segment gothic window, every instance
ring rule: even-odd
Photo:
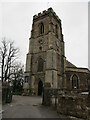
[[[43,70],[44,62],[42,58],[39,58],[38,63],[38,72],[44,71]]]
[[[43,34],[44,32],[44,25],[45,24],[41,23],[39,25],[39,34]]]
[[[59,26],[55,25],[55,32],[57,39],[58,37],[58,27]]]
[[[78,89],[79,85],[78,84],[78,78],[76,74],[75,73],[72,77],[72,89]]]

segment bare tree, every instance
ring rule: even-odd
[[[5,37],[4,39],[3,37],[2,44],[0,47],[0,61],[1,59],[0,64],[1,62],[0,66],[1,64],[1,69],[2,75],[1,76],[2,82],[7,81],[11,80],[10,79],[10,76],[13,74],[9,71],[13,68],[12,67],[18,56],[19,50],[20,49],[16,48],[15,49],[14,42],[11,41],[7,42]]]

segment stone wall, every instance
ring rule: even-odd
[[[51,89],[50,86],[48,86],[44,88],[43,101],[43,105],[55,107],[53,108],[56,108],[57,112],[60,114],[68,116],[71,116],[84,119],[90,120],[90,95],[83,95],[80,93],[75,92],[71,91],[72,92],[68,91],[68,92],[63,90],[57,89]]]
[[[66,81],[66,88],[67,88],[67,90],[72,90],[72,77],[74,74],[78,76],[78,83],[79,83],[79,86],[78,86],[79,88],[78,89],[82,91],[87,91],[88,90],[88,83],[90,81],[90,78],[88,76],[90,76],[90,74],[85,72],[85,70],[81,69],[82,71],[80,71],[81,70],[76,68],[77,71],[74,70],[75,68],[73,68],[70,70],[70,68],[68,68],[68,70],[66,70],[65,74],[66,74],[66,79],[67,81]],[[72,71],[71,71],[72,70]]]
[[[90,111],[90,107],[87,103],[88,94],[86,97],[86,95],[74,94],[68,94],[62,93],[64,94],[60,93],[58,95],[58,99],[57,112],[64,115],[78,117],[78,118],[89,119],[90,115],[89,116]]]
[[[4,104],[12,102],[12,97],[13,93],[12,88],[7,82],[3,82],[2,85],[2,104]]]
[[[43,84],[43,87],[45,83],[48,82],[50,83],[52,88],[58,88],[62,87],[64,76],[64,56],[65,58],[64,51],[64,43],[63,39],[62,28],[61,21],[53,10],[54,9],[50,8],[46,11],[41,12],[43,13],[38,13],[38,15],[34,15],[33,17],[33,21],[32,26],[31,35],[29,43],[29,51],[27,55],[26,62],[25,78],[26,76],[30,79],[28,79],[28,84],[29,82],[31,92],[33,91],[37,96],[38,94],[38,90],[39,86],[38,85],[41,80]],[[42,70],[38,70],[40,67],[39,61],[40,57],[43,61],[43,62],[42,66],[43,68]],[[43,25],[43,32],[40,32],[42,27],[40,26]],[[61,81],[60,85],[59,82],[59,81]]]

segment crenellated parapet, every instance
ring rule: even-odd
[[[36,15],[33,16],[33,20],[36,20],[40,18],[45,16],[46,15],[50,15],[50,12],[55,18],[55,20],[56,18],[58,22],[61,22],[60,18],[58,17],[52,8],[48,8],[48,9],[41,12]]]

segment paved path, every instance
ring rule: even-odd
[[[43,106],[42,104],[41,106],[42,100],[42,98],[41,97],[37,97],[23,96],[13,96],[13,100],[12,103],[4,105],[3,105],[2,109],[3,107],[3,115],[2,113],[3,118],[59,118],[60,120],[64,119],[62,120],[81,120],[79,119],[70,117],[67,119],[67,117],[65,116],[58,115],[56,111],[52,108]]]
[[[35,97],[19,96],[13,96],[13,100],[12,103],[8,104],[3,106],[3,111],[4,109],[3,115],[2,113],[3,118],[59,118],[59,116],[56,112],[56,111],[51,108],[47,107],[41,105],[42,100],[41,97]]]

